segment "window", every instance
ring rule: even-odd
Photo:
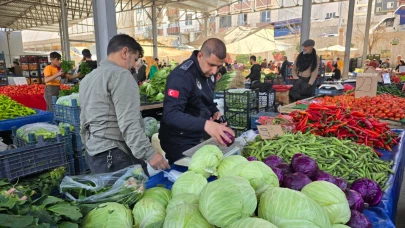
[[[265,12],[261,12],[261,22],[270,22],[271,20],[271,11],[263,11]]]
[[[239,15],[238,16],[238,25],[241,26],[246,25],[247,23],[247,14],[241,14]]]
[[[220,28],[232,27],[231,26],[231,17],[230,15],[228,16],[221,16],[220,19]]]
[[[381,7],[376,7],[376,11],[377,13],[381,12]]]
[[[394,8],[394,2],[388,2],[387,5],[387,9],[391,9]]]
[[[192,14],[187,14],[186,17],[185,25],[192,25]]]

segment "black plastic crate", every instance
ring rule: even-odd
[[[247,110],[243,111],[234,111],[225,109],[225,118],[227,119],[227,123],[231,128],[235,128],[250,129],[251,124],[250,121],[250,117],[258,113],[256,109]]]
[[[75,175],[79,175],[86,174],[91,172],[86,161],[85,156],[86,155],[77,155],[79,156],[75,156],[74,160],[75,166]]]
[[[242,89],[235,89],[237,90],[232,89],[230,90],[226,90],[224,93],[224,108],[226,109],[243,110],[247,110],[254,109],[258,110],[259,106],[259,102],[258,91],[254,90],[246,90],[243,92],[239,92],[244,90]]]
[[[77,103],[76,99],[72,99],[72,106],[68,106],[60,105],[56,104],[57,98],[55,95],[53,98],[52,96],[52,102],[54,110],[54,121],[65,122],[63,123],[68,123],[74,126],[75,128],[80,126],[80,110],[81,112],[80,106],[77,105]]]
[[[0,178],[6,178],[10,181],[22,177],[41,172],[47,170],[63,166],[67,164],[66,155],[64,151],[64,144],[61,136],[59,134],[57,137],[57,142],[51,143],[45,142],[42,136],[38,137],[38,143],[34,145],[30,145],[16,149],[8,150],[0,152]]]
[[[28,145],[34,145],[38,143],[38,141],[35,136],[34,134],[29,134],[28,137],[28,142],[24,139],[18,136],[17,135],[17,129],[16,127],[12,127],[12,134],[13,144],[18,147],[16,148],[24,147]],[[61,134],[62,141],[64,145],[64,150],[67,155],[69,155],[73,154],[72,134],[68,132],[70,132],[68,127],[65,127],[65,132],[69,133],[63,136]],[[57,138],[47,138],[49,139],[44,139],[45,142],[52,143],[57,142]]]
[[[263,93],[259,92],[259,111],[271,112],[275,110],[275,99],[276,95],[276,93],[273,89],[272,91],[264,92]]]

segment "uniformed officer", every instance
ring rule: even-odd
[[[213,121],[220,118],[221,114],[214,103],[213,99],[215,84],[215,76],[225,61],[226,55],[226,46],[220,39],[212,38],[205,41],[202,46],[200,51],[194,51],[190,58],[174,69],[168,76],[165,94],[163,114],[160,127],[159,136],[162,149],[166,152],[166,157],[171,164],[183,157],[182,153],[200,143],[204,133],[206,133],[219,143],[225,145],[221,137],[230,142],[230,139],[225,135],[225,131],[234,136],[234,132],[223,124],[219,124]]]

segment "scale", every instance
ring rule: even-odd
[[[339,82],[329,81],[331,82],[324,82],[318,89],[318,95],[324,95],[333,96],[340,95],[344,93],[344,89],[343,85]]]

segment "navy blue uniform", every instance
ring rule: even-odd
[[[172,163],[183,157],[182,153],[187,150],[200,143],[204,133],[205,122],[211,118],[218,110],[213,101],[214,90],[215,86],[215,76],[207,78],[203,73],[199,65],[197,58],[198,51],[194,51],[189,59],[185,61],[174,69],[168,76],[167,81],[163,106],[163,113],[159,133],[159,137],[162,148],[166,153],[166,158]]]

